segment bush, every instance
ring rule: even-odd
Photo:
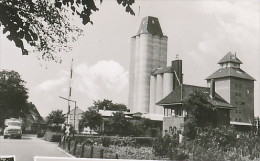
[[[135,139],[135,146],[138,147],[152,147],[153,145],[153,141],[156,139],[149,137],[137,137],[132,139]]]
[[[111,142],[111,139],[108,137],[104,137],[100,140],[102,141],[102,145],[105,147],[109,147]]]
[[[155,138],[149,137],[126,137],[108,136],[89,136],[75,135],[74,139],[75,138],[79,143],[84,143],[88,145],[93,145],[94,143],[101,144],[105,147],[108,147],[109,145],[122,146],[142,147],[152,147],[154,139]]]

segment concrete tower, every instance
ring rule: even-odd
[[[234,122],[240,122],[249,123],[253,121],[254,115],[254,83],[255,79],[249,75],[240,68],[241,61],[237,58],[235,54],[229,52],[217,63],[220,64],[220,68],[206,79],[209,84],[212,79],[215,81],[215,91],[227,101],[237,109],[230,111],[231,121],[231,125],[233,121]]]
[[[149,111],[150,89],[150,76],[152,72],[156,69],[160,67],[166,67],[167,63],[167,36],[164,36],[159,22],[157,18],[148,16],[148,17],[143,18],[137,35],[133,36],[131,40],[131,45],[130,68],[129,93],[129,103],[128,105],[132,113],[133,112],[137,112],[148,113]]]

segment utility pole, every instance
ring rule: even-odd
[[[70,74],[69,87],[69,91],[68,100],[72,99],[71,98],[71,96],[72,90],[71,85],[73,73],[73,59],[72,57],[71,63]],[[67,123],[69,123],[69,117],[68,117],[70,113],[70,101],[68,101],[68,110],[67,119]],[[75,106],[76,108],[76,105]]]
[[[75,103],[74,112],[74,120],[73,125],[74,123],[74,129],[75,127],[75,121],[76,117],[75,119],[77,104],[76,106],[77,102],[76,101],[66,98],[59,96],[61,98],[68,101],[69,102],[74,102]],[[67,116],[67,124],[69,119],[68,118],[68,117],[70,113],[68,111]]]

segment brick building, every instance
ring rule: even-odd
[[[231,111],[231,124],[238,125],[244,123],[252,123],[254,118],[254,81],[256,80],[240,68],[241,61],[235,56],[237,55],[230,52],[229,51],[218,63],[221,67],[215,72],[208,77],[206,79],[209,85],[210,80],[213,79],[215,80],[215,88],[217,93],[221,96],[229,103],[233,106],[237,107],[236,109]]]
[[[170,133],[175,133],[179,130],[183,131],[185,127],[184,126],[185,121],[188,114],[189,114],[189,110],[184,107],[183,108],[183,103],[188,99],[190,94],[196,90],[201,91],[206,94],[208,100],[211,104],[217,108],[217,121],[219,125],[229,125],[230,123],[230,110],[234,109],[234,107],[232,106],[226,101],[217,93],[215,93],[214,88],[214,83],[211,84],[213,85],[209,88],[183,84],[179,85],[176,89],[163,99],[157,103],[158,105],[163,106],[164,111],[163,128],[163,134]]]

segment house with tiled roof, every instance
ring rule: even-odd
[[[181,84],[167,96],[156,104],[162,106],[164,110],[163,127],[163,134],[172,133],[176,133],[178,130],[183,131],[185,127],[184,126],[187,117],[189,113],[189,110],[183,106],[184,102],[189,98],[190,94],[194,92],[195,91],[200,91],[206,94],[208,102],[210,103],[216,108],[217,120],[218,125],[229,125],[230,123],[230,110],[232,110],[236,108],[231,105],[217,93],[215,93],[214,88],[214,83],[213,81],[211,88],[191,85]]]

